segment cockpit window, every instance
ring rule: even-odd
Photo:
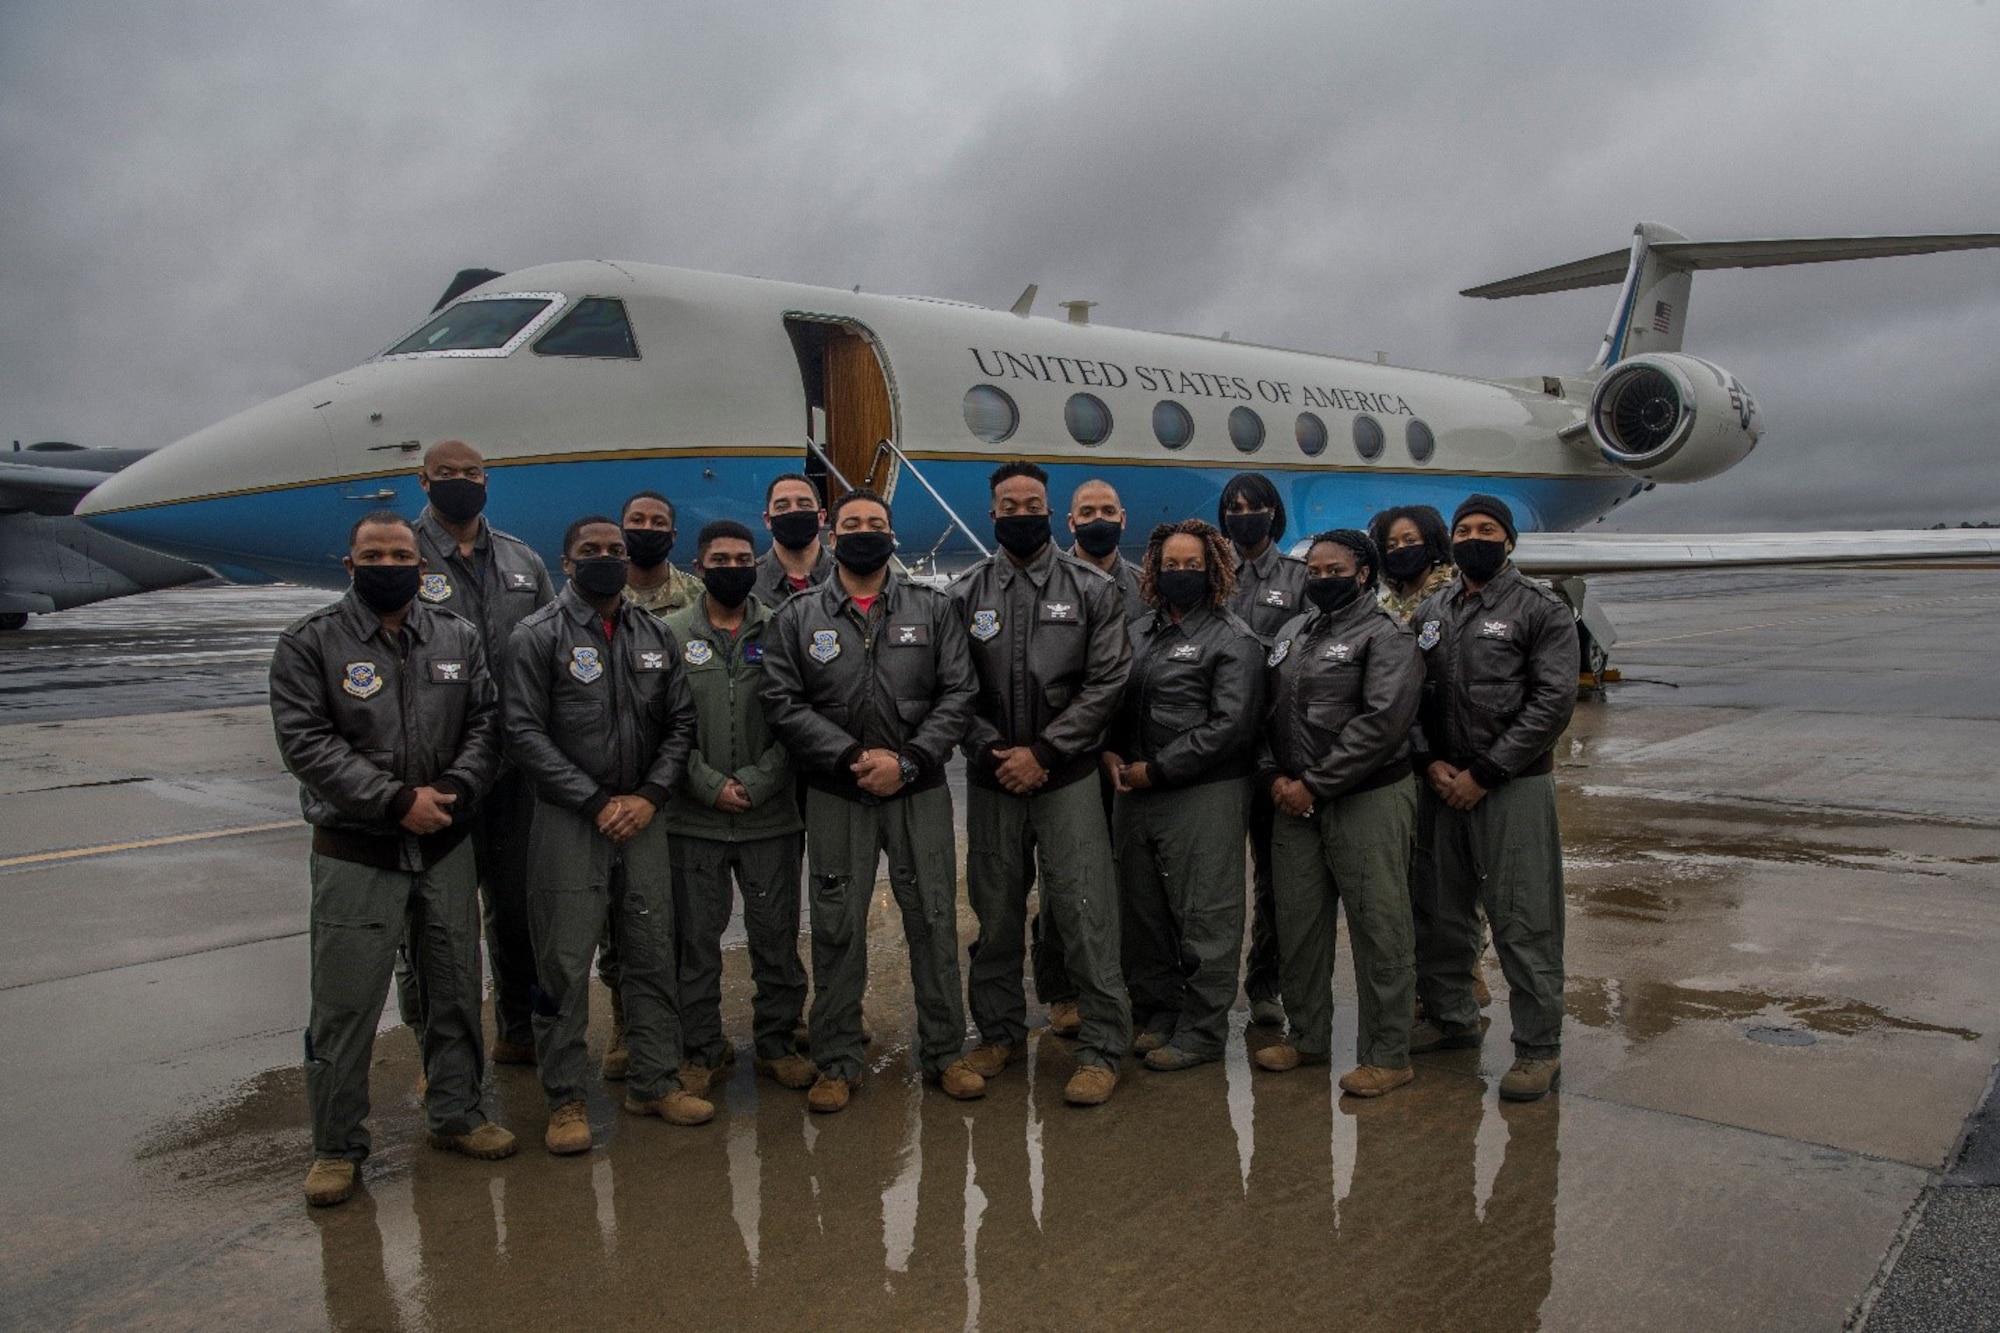
[[[551,293],[524,293],[462,300],[440,313],[415,332],[386,351],[384,357],[419,354],[496,357],[507,355],[543,323],[561,297]]]
[[[535,343],[534,350],[538,355],[554,356],[637,359],[640,355],[622,301],[606,298],[586,298],[581,301]]]

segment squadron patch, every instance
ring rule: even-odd
[[[690,666],[704,666],[714,659],[714,650],[707,640],[696,639],[688,641],[683,650],[683,659]],[[661,657],[661,654],[647,654],[644,656]]]
[[[380,692],[384,684],[373,662],[356,662],[345,665],[342,689],[353,697],[365,700]]]
[[[841,653],[842,647],[837,630],[831,629],[814,630],[808,653],[815,660],[822,663],[829,663]]]
[[[764,646],[759,642],[744,644],[742,651],[743,659],[746,665],[761,666],[764,656]]]
[[[1422,650],[1427,651],[1436,646],[1440,639],[1440,628],[1441,622],[1437,620],[1430,620],[1423,623],[1417,639],[1417,646]]]
[[[453,594],[453,590],[447,577],[443,574],[427,573],[422,576],[420,584],[419,595],[424,601],[431,603],[440,603],[450,598]]]
[[[930,641],[928,624],[910,624],[890,627],[887,632],[887,643],[891,646],[927,646]]]
[[[634,654],[634,669],[643,672],[657,672],[666,670],[668,661],[667,654],[660,650],[636,650]],[[691,644],[687,656],[689,660],[693,660]],[[706,644],[701,645],[706,648]]]
[[[429,662],[429,678],[431,682],[444,684],[463,683],[467,680],[466,665],[463,660],[442,660]]]
[[[603,675],[604,669],[599,651],[595,647],[577,646],[572,648],[571,657],[568,669],[570,674],[581,683],[593,683]]]
[[[1292,641],[1288,638],[1279,641],[1267,658],[1267,667],[1275,668],[1283,662],[1288,654]]]
[[[993,639],[1000,631],[999,615],[997,610],[975,610],[969,631],[972,637],[983,642]]]

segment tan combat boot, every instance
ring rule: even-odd
[[[429,1133],[427,1137],[429,1145],[436,1149],[451,1151],[479,1160],[498,1160],[513,1156],[517,1147],[515,1136],[502,1126],[488,1122],[467,1133],[454,1135],[450,1134]]]
[[[1168,1039],[1168,1034],[1157,1031],[1148,1030],[1137,1033],[1131,1045],[1131,1053],[1142,1056],[1165,1045]]]
[[[585,1103],[579,1100],[563,1104],[551,1112],[545,1135],[545,1146],[550,1153],[558,1155],[570,1155],[588,1152],[593,1146]]]
[[[676,1088],[656,1099],[646,1100],[627,1095],[623,1103],[624,1109],[631,1114],[649,1116],[656,1115],[669,1123],[682,1126],[699,1126],[713,1119],[715,1109],[712,1103],[682,1088]]]
[[[795,1052],[774,1060],[756,1059],[755,1064],[756,1073],[767,1075],[783,1087],[798,1090],[810,1088],[817,1078],[817,1069],[808,1058]]]
[[[1341,1076],[1338,1083],[1344,1093],[1364,1098],[1378,1097],[1413,1080],[1414,1074],[1410,1068],[1390,1068],[1367,1065],[1362,1065]]]
[[[1080,1035],[1082,1025],[1078,1003],[1071,1001],[1055,1001],[1048,1006],[1048,1022],[1050,1031],[1060,1038],[1074,1038]]]
[[[1287,1072],[1303,1065],[1323,1065],[1329,1062],[1330,1056],[1325,1053],[1308,1054],[1287,1043],[1282,1042],[1262,1047],[1253,1052],[1253,1059],[1260,1069],[1270,1072]]]
[[[1118,1075],[1112,1070],[1097,1065],[1085,1065],[1078,1068],[1065,1085],[1064,1097],[1069,1104],[1079,1106],[1101,1105],[1109,1099],[1118,1083]]]
[[[356,1163],[347,1159],[321,1159],[313,1161],[305,1182],[305,1195],[309,1205],[319,1207],[338,1205],[353,1195],[357,1179]]]
[[[827,1074],[820,1074],[808,1093],[807,1101],[808,1107],[813,1112],[825,1114],[837,1113],[847,1106],[852,1092],[859,1089],[862,1080],[857,1079],[851,1080]]]
[[[1409,1048],[1411,1054],[1427,1054],[1445,1050],[1478,1048],[1482,1043],[1484,1036],[1491,1025],[1491,1019],[1482,1015],[1473,1028],[1457,1032],[1448,1032],[1429,1020],[1414,1024],[1410,1033]]]
[[[703,1065],[684,1062],[677,1074],[683,1089],[699,1098],[708,1098],[718,1071]]]
[[[1531,1101],[1539,1099],[1560,1084],[1561,1062],[1559,1057],[1542,1058],[1518,1058],[1499,1084],[1499,1097],[1511,1101]]]
[[[967,1101],[982,1098],[986,1090],[986,1078],[974,1069],[969,1058],[961,1058],[947,1067],[939,1077],[939,1086],[949,1096],[957,1100]]]
[[[982,1079],[990,1079],[997,1076],[1005,1067],[1023,1058],[1024,1052],[1022,1047],[993,1043],[983,1043],[966,1053],[961,1062]]]

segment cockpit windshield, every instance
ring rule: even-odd
[[[540,294],[516,294],[463,300],[446,309],[415,332],[383,353],[384,357],[419,354],[454,354],[464,356],[505,356],[536,327],[557,297]]]

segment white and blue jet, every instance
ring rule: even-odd
[[[1645,223],[1626,248],[1467,291],[1490,299],[1621,284],[1608,332],[1588,367],[1525,379],[1479,379],[1197,336],[1126,330],[1089,323],[1087,302],[1068,302],[1068,319],[1031,318],[1033,287],[1009,310],[607,261],[563,262],[481,279],[374,358],[190,435],[103,481],[78,510],[104,532],[198,564],[336,588],[351,521],[373,508],[418,511],[417,456],[440,438],[469,440],[487,457],[491,517],[554,561],[564,525],[648,488],[673,497],[683,527],[756,513],[773,476],[803,470],[839,487],[868,484],[894,500],[904,561],[941,567],[980,553],[979,537],[954,517],[986,511],[988,473],[1001,459],[1030,458],[1048,468],[1057,502],[1088,477],[1118,487],[1135,543],[1159,520],[1208,513],[1231,474],[1257,469],[1277,484],[1296,535],[1361,522],[1389,504],[1428,503],[1448,513],[1473,490],[1504,498],[1524,533],[1516,561],[1539,574],[2000,553],[2000,541],[1972,532],[1750,534],[1720,537],[1571,535],[1653,484],[1704,482],[1748,457],[1765,429],[1753,394],[1733,372],[1681,350],[1694,271],[2000,247],[2000,233],[1702,243]]]

